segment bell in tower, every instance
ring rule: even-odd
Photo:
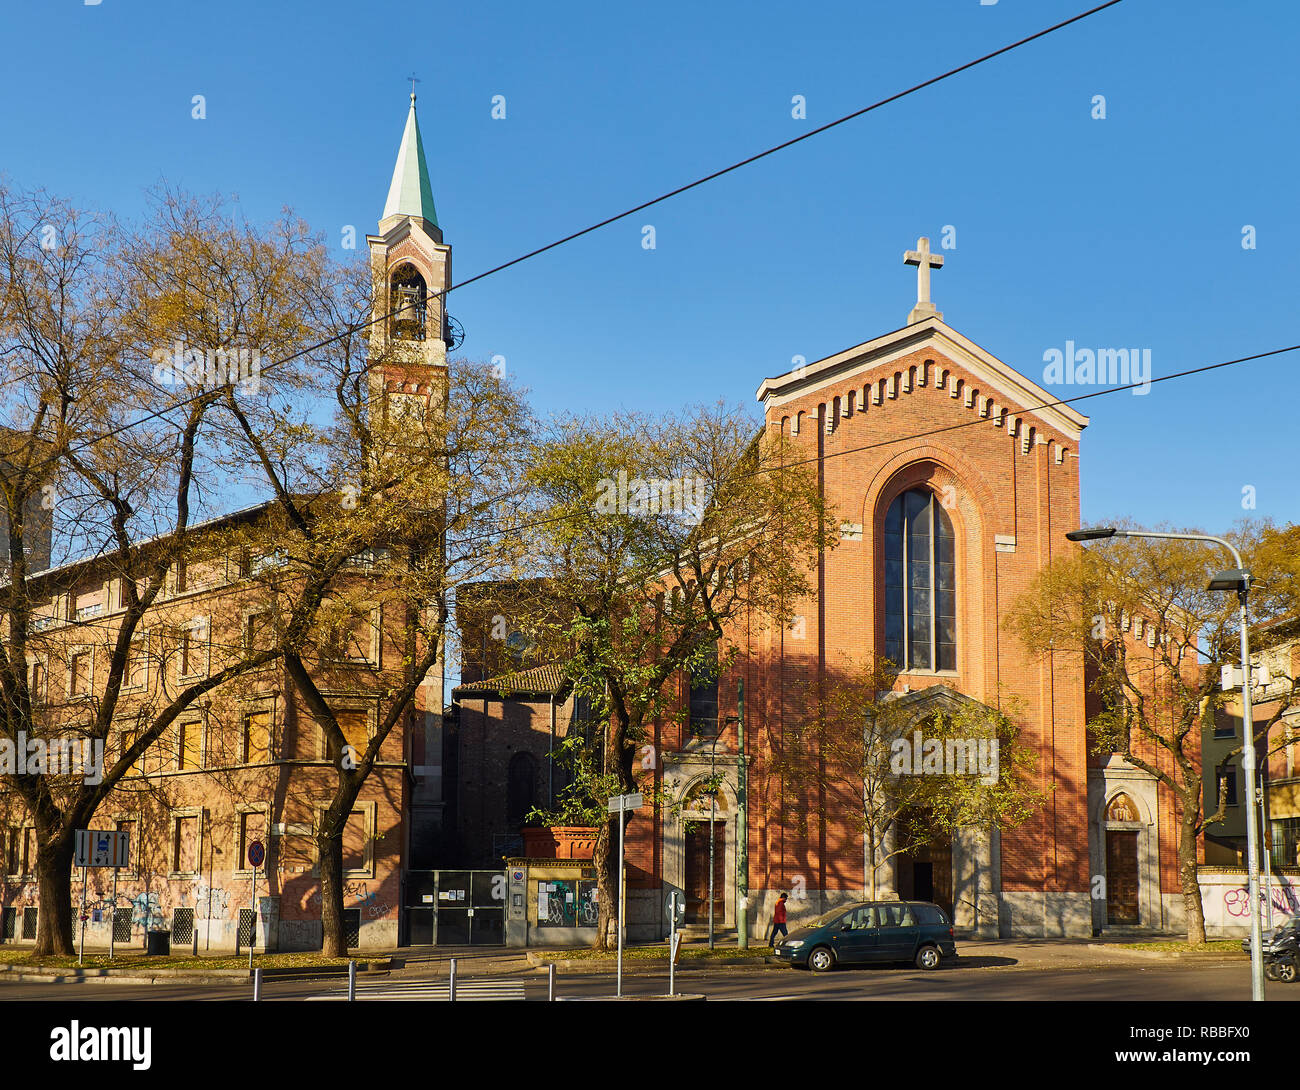
[[[390,310],[392,317],[392,335],[395,339],[412,340],[425,340],[427,324],[427,289],[424,279],[412,265],[402,265],[393,277],[390,298]]]

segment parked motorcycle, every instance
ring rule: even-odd
[[[1269,979],[1287,983],[1295,983],[1300,972],[1300,915],[1285,921],[1270,934],[1263,937],[1262,948],[1265,975]],[[1249,939],[1243,939],[1242,946],[1244,952],[1249,953]]]

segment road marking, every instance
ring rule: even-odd
[[[412,1001],[449,1001],[449,988],[447,982],[417,981],[397,981],[393,982],[362,982],[357,984],[356,995],[358,1000]],[[524,982],[516,980],[484,978],[457,982],[456,1001],[520,1001],[526,999]],[[347,989],[344,985],[341,989],[325,994],[305,997],[310,1000],[325,1001],[347,1000]]]

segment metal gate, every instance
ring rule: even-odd
[[[504,924],[506,897],[506,877],[504,871],[473,870],[408,871],[405,886],[405,943],[410,946],[427,945],[504,945]]]

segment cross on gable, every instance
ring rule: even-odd
[[[929,317],[942,318],[942,313],[937,310],[930,298],[930,269],[942,267],[945,260],[943,256],[931,253],[929,239],[923,236],[918,239],[917,249],[905,252],[904,259],[905,265],[913,265],[917,267],[917,301],[908,318],[909,325]]]

